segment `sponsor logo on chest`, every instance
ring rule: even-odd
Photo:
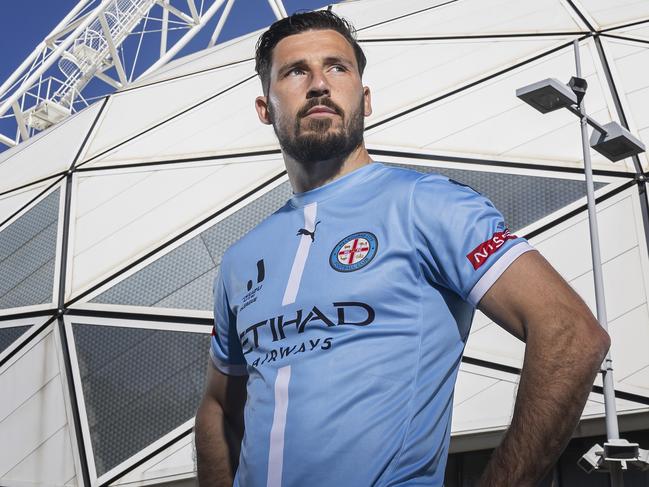
[[[375,319],[375,311],[372,306],[362,302],[347,301],[349,302],[334,302],[331,306],[313,306],[309,309],[298,309],[288,314],[283,314],[265,319],[247,327],[239,333],[239,338],[242,349],[244,355],[252,354],[247,360],[254,367],[286,358],[290,355],[296,355],[307,351],[328,350],[332,348],[334,339],[326,330],[332,327],[365,327],[373,323]],[[310,329],[316,333],[300,341],[298,337]],[[284,345],[288,340],[289,344]]]

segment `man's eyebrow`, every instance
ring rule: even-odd
[[[296,67],[306,67],[307,63],[305,59],[300,59],[296,60],[290,61],[280,66],[277,72],[281,74],[287,70]]]
[[[324,59],[324,63],[327,65],[336,64],[342,64],[347,65],[351,67],[353,64],[351,60],[344,57],[336,56],[329,56]]]
[[[281,75],[281,74],[290,69],[295,67],[299,67],[306,68],[308,65],[306,59],[296,59],[288,62],[280,66],[277,72]],[[351,60],[344,57],[336,56],[326,56],[323,61],[325,65],[342,64],[349,67],[353,67],[353,63]]]

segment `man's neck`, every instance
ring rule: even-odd
[[[295,193],[302,193],[319,187],[337,179],[355,170],[372,162],[371,157],[362,143],[342,161],[335,159],[308,164],[300,163],[284,153],[284,158],[287,171],[292,188]]]

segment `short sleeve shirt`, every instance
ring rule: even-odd
[[[297,195],[225,252],[215,287],[215,324],[210,353],[215,366],[225,374],[248,375],[245,432],[235,486],[345,486],[442,485],[450,435],[453,389],[475,306],[490,287],[516,258],[531,248],[525,240],[510,233],[502,216],[489,200],[472,189],[449,178],[371,163],[312,191]]]

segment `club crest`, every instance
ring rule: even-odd
[[[378,246],[378,241],[375,235],[369,232],[359,232],[350,235],[344,238],[335,246],[330,255],[330,264],[333,269],[340,272],[349,272],[358,270],[369,264],[376,254]]]

